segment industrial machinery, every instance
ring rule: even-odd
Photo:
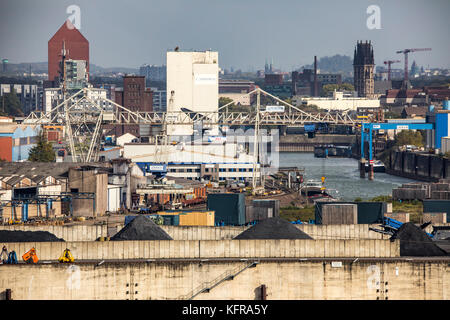
[[[8,252],[6,246],[3,246],[2,251],[0,254],[0,264],[2,264],[7,263],[8,257]]]
[[[379,226],[383,228],[383,230],[370,227],[369,226],[369,230],[370,230],[381,233],[390,235],[394,235],[403,224],[403,223],[397,220],[388,217],[384,217],[383,220],[383,224]],[[426,223],[421,226],[421,229],[425,229],[428,225],[430,223]],[[433,239],[434,235],[429,233],[425,233],[432,239]]]
[[[36,249],[34,247],[32,248],[22,256],[23,260],[27,263],[31,263],[36,264],[39,260],[36,253]]]
[[[383,64],[387,64],[388,66],[388,80],[391,80],[391,65],[394,63],[402,62],[399,60],[388,60],[383,62],[385,63]]]
[[[8,256],[8,259],[6,263],[9,264],[18,264],[16,252],[14,250],[10,252]]]
[[[63,263],[74,262],[74,258],[69,249],[66,248],[63,253],[58,260],[59,262]]]

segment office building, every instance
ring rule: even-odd
[[[63,45],[66,51],[66,59],[81,60],[86,61],[86,69],[89,74],[89,42],[75,27],[68,19],[59,29],[48,42],[48,80],[53,81],[59,81],[61,67],[60,64]]]

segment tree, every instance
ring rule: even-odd
[[[38,140],[37,145],[32,148],[29,152],[29,156],[28,160],[30,161],[37,162],[51,162],[55,161],[55,153],[54,151],[51,143],[47,141],[43,134],[41,134],[38,138]]]
[[[418,147],[422,147],[424,144],[423,139],[424,141],[424,138],[421,132],[419,131],[404,130],[397,134],[395,139],[396,141],[395,146],[413,145]]]
[[[24,116],[23,112],[21,108],[21,104],[17,96],[15,91],[14,88],[11,92],[6,94],[1,97],[0,104],[0,115],[7,116]]]

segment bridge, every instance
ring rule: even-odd
[[[306,124],[319,123],[355,125],[361,121],[353,119],[347,112],[333,112],[329,111],[308,113],[289,103],[280,99],[261,89],[257,88],[246,95],[257,95],[257,106],[252,106],[249,112],[234,112],[229,110],[232,104],[236,103],[234,100],[212,112],[195,112],[190,110],[170,112],[142,112],[129,110],[109,99],[101,97],[95,99],[92,88],[82,88],[71,95],[65,94],[65,99],[49,111],[45,112],[33,112],[26,118],[23,123],[45,125],[57,125],[65,127],[65,140],[69,146],[73,161],[80,160],[86,162],[96,160],[103,126],[108,124],[123,125],[144,125],[161,126],[164,135],[168,125],[189,126],[200,124],[204,127],[216,125],[223,126],[255,126],[255,137],[259,135],[259,126],[300,126]],[[285,107],[284,112],[265,112],[261,110],[260,99],[261,94],[267,96]]]

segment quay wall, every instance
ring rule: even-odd
[[[445,158],[439,157],[438,155],[428,154],[422,154],[410,152],[391,151],[385,164],[386,166],[386,172],[390,174],[427,182],[436,182],[440,179],[445,178],[450,178],[450,160]]]
[[[228,281],[224,281],[209,291],[196,295],[195,300],[260,300],[261,285],[267,286],[267,300],[298,300],[302,299],[315,300],[345,299],[352,300],[450,300],[450,273],[448,260],[362,260],[337,260],[278,261],[260,261],[255,267],[246,269]],[[185,299],[205,288],[246,267],[248,262],[236,261],[197,261],[107,262],[99,266],[94,263],[78,264],[0,265],[0,299],[5,299],[5,289],[11,289],[12,300],[64,300],[101,299],[142,300]]]
[[[56,261],[67,247],[76,260],[98,260],[147,259],[161,259],[228,258],[303,258],[314,257],[318,258],[331,257],[384,257],[388,258],[400,256],[400,244],[399,240],[392,241],[388,240],[292,240],[278,239],[276,240],[163,240],[141,241],[113,241],[71,242],[36,242],[0,243],[1,247],[6,246],[9,251],[15,250],[19,261],[23,261],[22,255],[34,246],[38,257],[41,261]]]

